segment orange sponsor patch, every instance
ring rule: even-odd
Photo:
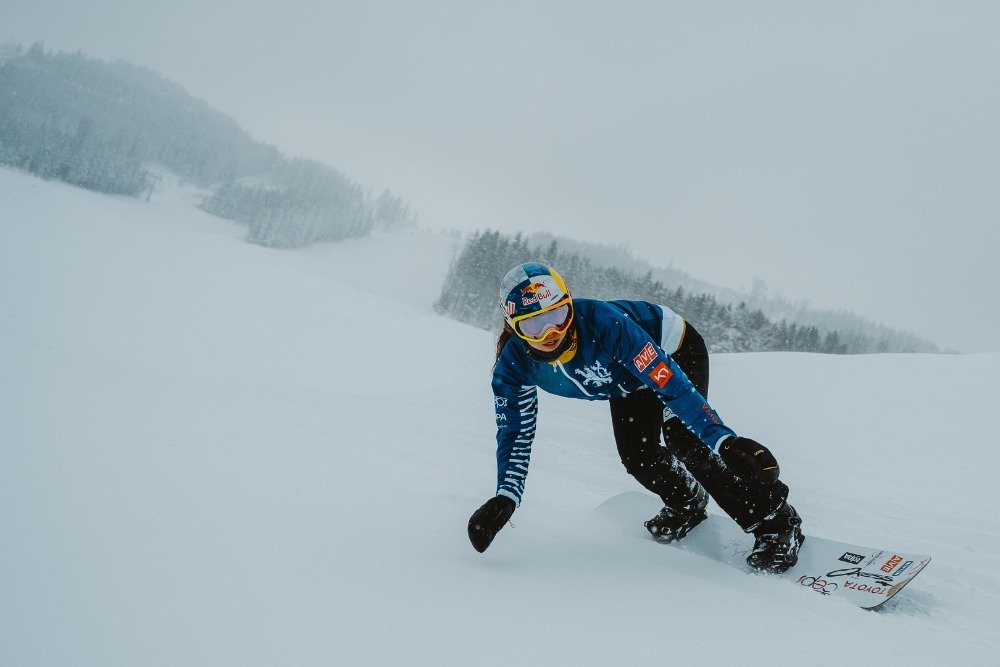
[[[673,376],[673,372],[665,362],[660,362],[649,374],[649,376],[658,387],[663,389]]]

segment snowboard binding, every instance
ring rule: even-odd
[[[660,543],[667,544],[683,539],[691,530],[707,518],[708,493],[699,484],[695,495],[689,499],[677,509],[667,505],[654,517],[643,524],[654,539]]]
[[[776,512],[753,530],[756,540],[752,551],[747,558],[748,565],[756,571],[779,573],[785,572],[797,563],[799,550],[805,538],[800,528],[801,518],[792,506],[785,502]]]

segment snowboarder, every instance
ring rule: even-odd
[[[663,509],[644,524],[654,539],[667,543],[682,539],[705,518],[709,495],[745,532],[755,534],[755,547],[746,560],[756,570],[782,572],[794,565],[803,539],[800,516],[787,501],[788,487],[778,479],[780,469],[772,453],[758,442],[736,434],[707,402],[709,360],[705,342],[696,329],[667,307],[642,301],[604,301],[572,297],[560,273],[545,264],[527,263],[512,268],[501,282],[499,298],[506,324],[498,340],[492,382],[496,410],[498,483],[496,494],[472,515],[467,530],[475,550],[484,552],[521,502],[535,429],[538,388],[557,395],[588,400],[608,400],[618,452],[628,473],[664,501]]]

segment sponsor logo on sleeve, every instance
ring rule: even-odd
[[[672,377],[673,373],[666,363],[660,362],[649,374],[649,376],[658,387],[662,390]]]
[[[702,404],[702,410],[713,423],[717,425],[721,425],[721,421],[712,409],[708,404]]]
[[[837,560],[855,565],[861,564],[864,559],[863,555],[846,552]]]
[[[634,364],[638,371],[643,372],[657,357],[656,351],[652,343],[648,342],[634,359]]]
[[[886,563],[882,565],[881,570],[887,573],[891,573],[896,566],[902,562],[902,557],[894,554]]]

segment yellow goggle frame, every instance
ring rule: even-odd
[[[572,323],[575,314],[573,309],[571,296],[568,293],[564,298],[551,305],[536,312],[518,316],[508,320],[509,324],[516,335],[523,340],[535,343],[541,343],[555,335],[560,335],[567,331]],[[550,328],[545,330],[541,337],[531,337],[523,334],[517,325],[520,322],[542,314],[560,307],[568,304],[570,308],[569,313],[564,323],[560,327]]]

